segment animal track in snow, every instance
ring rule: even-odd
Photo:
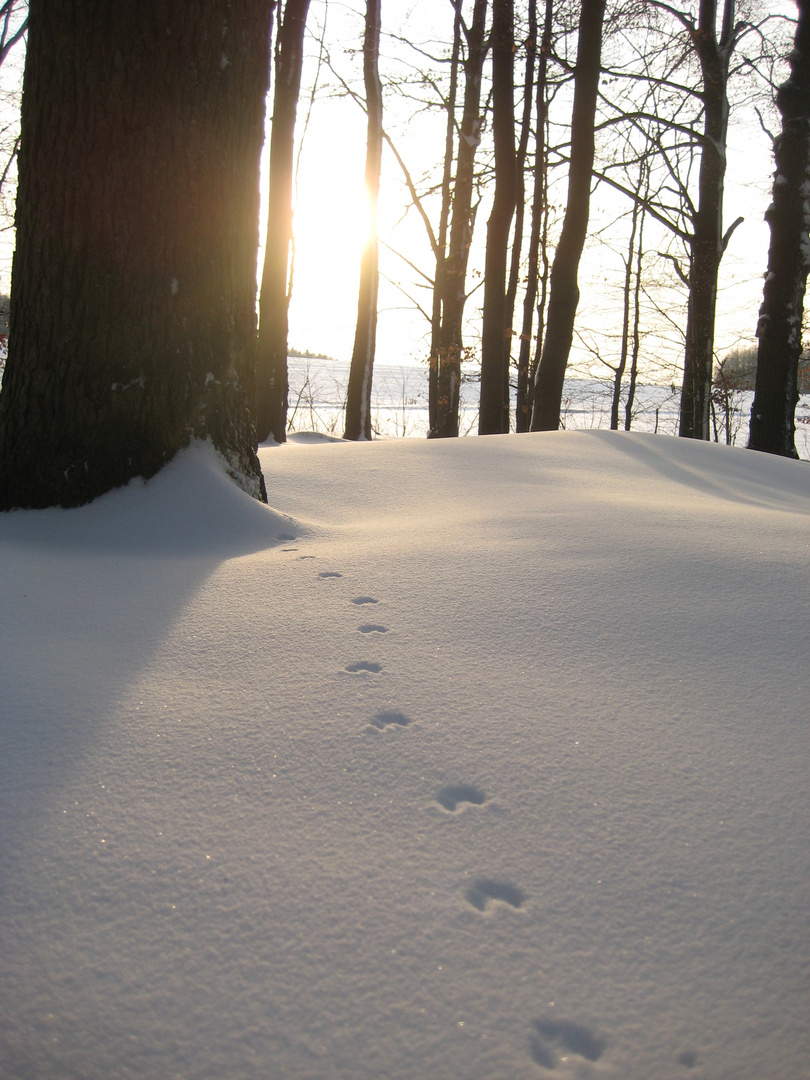
[[[325,571],[318,574],[318,578],[323,579],[329,579],[342,578],[342,574],[338,572]]]
[[[466,784],[444,785],[436,794],[436,799],[444,809],[454,813],[461,803],[467,803],[478,806],[482,805],[486,800],[485,794],[474,786]]]
[[[547,1016],[532,1022],[535,1030],[530,1039],[530,1054],[535,1063],[547,1069],[554,1069],[557,1064],[557,1053],[575,1054],[591,1062],[596,1062],[604,1052],[606,1039],[585,1025],[554,1017]]]
[[[351,674],[379,673],[383,669],[380,663],[368,661],[358,661],[345,666],[344,671]]]
[[[374,728],[381,731],[390,726],[398,726],[403,727],[412,723],[411,719],[400,712],[396,711],[383,711],[378,713],[369,720],[369,725]]]
[[[388,632],[388,628],[381,625],[367,623],[362,625],[358,628],[359,632],[364,634],[375,633],[383,634]]]
[[[697,1063],[698,1055],[696,1051],[690,1049],[682,1052],[677,1059],[677,1063],[689,1069],[693,1068]]]
[[[360,596],[351,600],[351,604],[358,605],[376,604],[379,602],[377,600],[371,597],[367,596]]]
[[[525,898],[522,890],[508,882],[483,878],[477,880],[465,890],[465,897],[469,903],[479,911],[484,912],[490,902],[501,902],[517,909],[521,907]]]

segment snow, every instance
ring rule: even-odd
[[[809,630],[810,473],[805,463],[642,433],[564,432],[435,442],[408,440],[353,444],[311,435],[260,451],[273,511],[238,491],[209,447],[193,446],[147,483],[136,481],[82,509],[15,512],[0,517],[2,713],[0,764],[0,1077],[317,1080],[649,1080],[795,1080],[807,1072],[810,887],[806,644]]]

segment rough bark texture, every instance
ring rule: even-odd
[[[594,151],[594,119],[601,63],[601,50],[605,0],[583,0],[581,8],[572,118],[568,200],[560,239],[552,265],[548,315],[542,354],[536,377],[531,427],[533,431],[556,430],[559,426],[563,384],[573,336],[574,322],[579,299],[578,268],[587,232]]]
[[[278,443],[286,440],[288,392],[287,348],[288,340],[288,271],[293,222],[292,196],[295,126],[303,63],[303,41],[310,0],[287,0],[279,27],[276,58],[272,126],[270,144],[267,235],[260,298],[260,318],[257,360],[257,436],[260,442],[272,437]]]
[[[689,280],[689,299],[679,433],[683,437],[708,440],[710,436],[709,420],[718,270],[723,252],[723,204],[728,118],[727,88],[730,58],[734,45],[734,0],[724,0],[722,32],[718,41],[716,30],[718,0],[701,0],[697,26],[690,29],[690,36],[701,67],[704,110],[704,125],[698,186],[698,207],[694,217]]]
[[[776,169],[772,203],[766,214],[771,230],[768,270],[757,329],[758,347],[755,395],[751,413],[749,448],[795,458],[795,409],[798,398],[798,364],[802,349],[802,326],[806,281],[810,264],[810,88],[810,0],[798,0],[799,15],[791,61],[791,75],[778,91],[777,102],[782,118],[782,129],[774,148]]]
[[[488,222],[485,260],[479,435],[509,432],[509,400],[506,392],[509,359],[506,296],[506,283],[509,234],[517,196],[517,175],[515,146],[513,0],[494,0],[492,34],[493,74],[493,131],[495,162],[495,189],[491,214]]]
[[[263,0],[170,0],[148,5],[132,0],[31,0],[23,108],[10,350],[0,402],[0,507],[78,506],[134,476],[151,476],[193,437],[212,438],[238,482],[258,498],[264,496],[252,418],[259,157],[267,81],[269,5]]]
[[[370,219],[369,234],[361,259],[357,324],[347,394],[345,439],[371,439],[370,399],[376,340],[378,280],[377,207],[380,183],[383,137],[383,115],[382,92],[378,69],[380,34],[380,0],[367,0],[364,45],[364,78],[368,117],[365,180]]]
[[[461,379],[462,333],[463,316],[466,299],[466,276],[473,229],[473,199],[475,155],[481,138],[480,98],[484,64],[488,47],[485,40],[487,0],[475,0],[470,28],[465,28],[467,51],[464,63],[464,99],[459,138],[448,251],[442,274],[442,315],[438,352],[436,427],[431,433],[437,437],[457,437],[459,432],[459,400]]]

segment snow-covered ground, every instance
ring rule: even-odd
[[[807,641],[810,630],[810,471],[806,464],[652,435],[573,432],[431,443],[414,439],[350,445],[306,436],[261,451],[273,511],[252,502],[225,478],[212,451],[194,446],[148,483],[135,482],[81,510],[21,512],[0,516],[0,1076],[5,1080],[566,1080],[800,1080],[810,1061],[810,822]]]

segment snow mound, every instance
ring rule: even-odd
[[[0,738],[0,1078],[119,1080],[650,1080],[798,1080],[810,1059],[810,889],[806,642],[810,639],[810,473],[804,464],[661,437],[600,433],[555,434],[435,442],[315,443],[305,440],[259,451],[274,513],[242,496],[204,448],[194,448],[159,476],[73,512],[25,511],[0,519]]]
[[[222,460],[211,445],[198,441],[179,453],[149,482],[138,478],[83,507],[68,511],[59,508],[30,512],[16,511],[0,517],[0,541],[30,545],[52,550],[126,555],[227,558],[258,551],[292,538],[300,531],[294,521],[265,507],[239,489],[227,475]]]

